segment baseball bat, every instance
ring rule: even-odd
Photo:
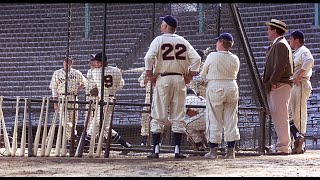
[[[21,97],[17,96],[16,105],[16,111],[15,118],[14,129],[13,133],[12,148],[12,155],[10,155],[14,157],[16,155],[17,145],[17,136],[18,126],[19,110],[19,104],[20,98]]]
[[[92,133],[90,141],[89,152],[88,156],[91,157],[93,157],[95,143],[96,131],[95,133],[96,129],[96,125],[98,110],[97,112],[99,99],[100,98],[96,97],[95,112],[93,119],[93,122]]]
[[[105,158],[109,158],[110,152],[110,147],[112,132],[112,124],[115,107],[115,105],[116,99],[114,97],[110,97],[110,102],[112,99],[112,110],[110,120],[108,126],[109,126],[108,130],[109,129],[106,142],[105,145],[105,152],[104,156]]]
[[[45,155],[46,157],[50,156],[51,148],[52,150],[53,141],[55,133],[56,120],[58,115],[58,111],[60,110],[55,110],[51,126],[50,127],[48,134],[48,140],[47,145],[45,149]],[[59,100],[59,106],[60,104],[60,98]]]
[[[24,98],[25,103],[24,106],[24,113],[23,120],[22,133],[21,137],[20,150],[20,156],[23,157],[25,156],[26,140],[26,125],[27,109],[27,98]]]
[[[64,112],[64,119],[62,129],[63,127],[62,140],[61,155],[63,157],[65,157],[67,153],[66,145],[67,141],[66,136],[67,130],[67,126],[68,110],[68,101],[67,97],[65,101]]]
[[[61,109],[59,116],[59,124],[57,136],[55,150],[55,154],[53,154],[57,157],[60,156],[61,141],[62,131],[62,120],[65,106],[64,103],[64,98],[62,98],[62,106],[61,106],[62,108],[60,109],[60,106],[59,109],[60,111]]]
[[[105,121],[106,121],[109,105],[109,101],[108,99],[106,106],[106,108],[104,110],[104,117],[101,130],[99,134],[99,138],[96,152],[95,157],[100,157],[102,148],[102,144],[104,137]]]
[[[51,99],[47,98],[46,109],[46,114],[44,123],[43,128],[43,133],[42,138],[41,149],[40,153],[41,157],[44,157],[45,155],[46,142],[47,136],[47,128],[48,120],[49,108],[49,104],[50,100]]]
[[[40,113],[39,120],[36,133],[34,144],[33,155],[36,156],[37,156],[37,154],[39,146],[40,135],[41,129],[42,120],[44,109],[45,101],[45,97],[43,97],[42,102],[41,110]]]
[[[74,157],[74,153],[75,139],[76,121],[75,123],[76,119],[75,120],[76,116],[76,101],[77,97],[76,99],[77,96],[76,95],[72,96],[74,97],[73,100],[74,98],[73,107],[73,116],[72,121],[71,136],[70,146],[69,151],[70,157]]]
[[[11,156],[11,152],[10,143],[8,135],[6,128],[6,127],[3,115],[3,96],[1,96],[0,101],[0,116],[3,130],[4,140],[5,145],[6,153],[7,156]]]
[[[122,70],[122,73],[135,72],[140,72],[141,73],[145,71],[145,67],[141,67],[137,68],[134,68],[126,70]]]
[[[93,101],[90,101],[87,114],[84,126],[84,128],[81,135],[76,151],[75,156],[80,157],[82,157],[84,146],[85,139],[87,135],[87,130],[88,122],[89,122],[91,118],[92,106]]]

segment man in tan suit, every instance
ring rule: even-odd
[[[278,138],[276,145],[276,151],[272,154],[287,155],[291,154],[291,149],[290,145],[291,141],[290,134],[289,121],[288,106],[290,97],[290,93],[292,88],[293,82],[293,61],[291,48],[284,36],[287,31],[287,25],[283,22],[276,19],[271,19],[271,21],[266,23],[268,28],[267,32],[269,40],[272,42],[270,50],[267,52],[264,73],[263,77],[263,81],[265,89],[267,96],[268,104],[273,124]]]

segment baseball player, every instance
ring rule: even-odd
[[[186,125],[184,120],[185,114],[186,84],[190,83],[193,77],[199,70],[201,59],[197,52],[185,38],[176,34],[177,22],[176,18],[170,15],[163,17],[159,17],[162,21],[160,29],[163,34],[157,37],[152,41],[148,50],[144,58],[145,59],[146,79],[151,81],[154,86],[153,93],[153,100],[151,110],[151,115],[152,119],[150,125],[150,130],[152,133],[153,149],[151,154],[146,158],[159,158],[160,146],[160,137],[163,131],[166,120],[169,119],[171,124],[171,129],[173,133],[175,144],[175,151],[174,149],[175,158],[185,158],[186,156],[180,153],[180,149],[182,134],[184,134]]]
[[[206,146],[205,143],[206,142],[205,133],[206,124],[205,119],[205,109],[203,108],[187,108],[186,111],[186,116],[185,120],[186,124],[186,131],[189,137],[194,142],[196,147],[195,148],[196,151],[204,151]],[[206,104],[205,98],[196,94],[196,92],[190,88],[187,88],[186,106],[187,105],[201,105],[205,106]]]
[[[304,136],[306,132],[307,120],[307,101],[310,96],[312,90],[312,86],[310,80],[312,73],[312,69],[314,65],[314,59],[310,51],[304,44],[304,33],[301,31],[293,31],[289,36],[289,42],[292,49],[294,50],[293,55],[294,66],[293,81],[294,84],[291,93],[289,108],[290,126],[290,131],[294,139],[294,147],[292,151],[293,154],[303,154],[305,151]]]
[[[205,79],[201,78],[202,77],[197,74],[196,76],[194,76],[190,83],[190,84],[186,85],[195,91],[197,95],[204,97],[205,97],[206,87]],[[202,69],[204,62],[205,58],[205,54],[204,51],[200,50],[201,49],[196,49],[197,52],[201,58],[201,64],[199,69]]]
[[[142,140],[141,145],[147,145],[148,137],[149,137],[150,121],[150,113],[144,112],[142,113],[141,122],[141,132]],[[151,103],[151,96],[150,98],[151,90],[151,82],[146,80],[145,75],[145,70],[140,76],[138,79],[139,82],[141,87],[145,87],[146,92],[145,97],[145,103]],[[143,109],[145,111],[149,111],[150,109],[150,108],[145,106]]]
[[[102,59],[102,53],[99,53],[91,58],[90,68],[87,73],[88,81],[86,91],[87,94],[91,100],[95,99],[97,96],[100,100],[101,85]],[[104,94],[104,102],[108,102],[112,103],[115,95],[116,91],[121,90],[124,85],[124,79],[122,78],[122,74],[120,69],[116,67],[109,66],[105,66]],[[124,140],[115,130],[111,129],[111,133],[112,139],[115,143],[118,143],[127,148],[133,147],[132,145]],[[106,125],[104,129],[104,137],[107,138],[108,136],[109,126],[111,118],[112,110],[110,107],[107,111],[108,115],[106,116],[105,123]],[[86,139],[86,144],[90,143],[91,136],[93,135],[92,133],[94,122],[92,117],[89,123],[87,131],[88,131],[88,135]],[[99,108],[92,113],[92,116],[94,116],[94,113],[98,113],[96,116],[96,125],[95,129],[99,130],[100,126],[100,106],[97,107]],[[96,130],[94,136],[98,135],[99,132]],[[108,63],[105,60],[105,65]]]
[[[222,140],[222,133],[224,133],[224,138],[228,146],[225,158],[234,159],[235,157],[235,141],[240,140],[240,136],[239,129],[237,125],[238,121],[238,101],[239,97],[238,86],[236,81],[239,70],[240,64],[239,58],[229,51],[234,43],[232,35],[228,33],[222,33],[216,40],[216,48],[217,52],[213,52],[208,55],[203,66],[200,76],[207,79],[208,83],[206,93],[206,133],[208,140],[208,144],[210,148],[210,153],[205,154],[205,158],[216,159],[218,155],[217,153],[218,147]]]
[[[77,96],[79,91],[82,90],[87,82],[87,80],[80,71],[73,68],[72,67],[74,62],[74,58],[64,58],[63,63],[63,68],[56,70],[53,74],[49,87],[52,91],[52,95],[53,99],[58,100],[58,98],[65,98],[69,101],[73,101],[78,100]],[[78,112],[77,110],[73,110],[74,106],[74,104],[72,103],[68,103],[67,108],[71,110],[67,110],[67,114],[66,118],[65,115],[62,105],[59,109],[59,113],[62,113],[62,124],[64,124],[64,120],[68,121],[67,122],[66,133],[67,142],[71,139],[72,124],[74,118],[76,126],[78,119]],[[66,73],[67,71],[68,73],[67,78],[67,93],[65,93]],[[54,102],[54,109],[57,110],[58,108],[58,104]],[[74,108],[78,108],[78,104],[76,104]],[[75,116],[76,117],[73,117],[74,115],[73,111],[76,111]],[[77,134],[76,130],[75,130],[74,134]],[[68,71],[67,68],[67,61],[68,63]]]

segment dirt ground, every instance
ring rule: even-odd
[[[94,158],[89,158],[88,156],[78,157],[10,157],[0,156],[0,176],[3,177],[92,177],[104,177],[108,176],[113,177],[206,177],[210,176],[221,177],[320,177],[320,150],[307,150],[305,154],[282,156],[258,155],[246,155],[236,154],[236,159],[232,160],[221,159],[211,160],[205,159],[201,156],[190,156],[185,159],[174,159],[173,153],[166,153],[160,154],[160,159],[146,159],[147,152],[131,152],[127,155],[118,155],[120,151],[110,151],[109,158]]]

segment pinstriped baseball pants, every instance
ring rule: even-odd
[[[299,131],[300,133],[304,134],[306,133],[307,117],[308,119],[307,108],[307,100],[309,99],[311,92],[312,88],[311,83],[310,81],[306,79],[302,79],[301,84],[299,85],[293,85],[291,92],[290,102],[289,107],[289,119],[294,122],[294,124]]]

